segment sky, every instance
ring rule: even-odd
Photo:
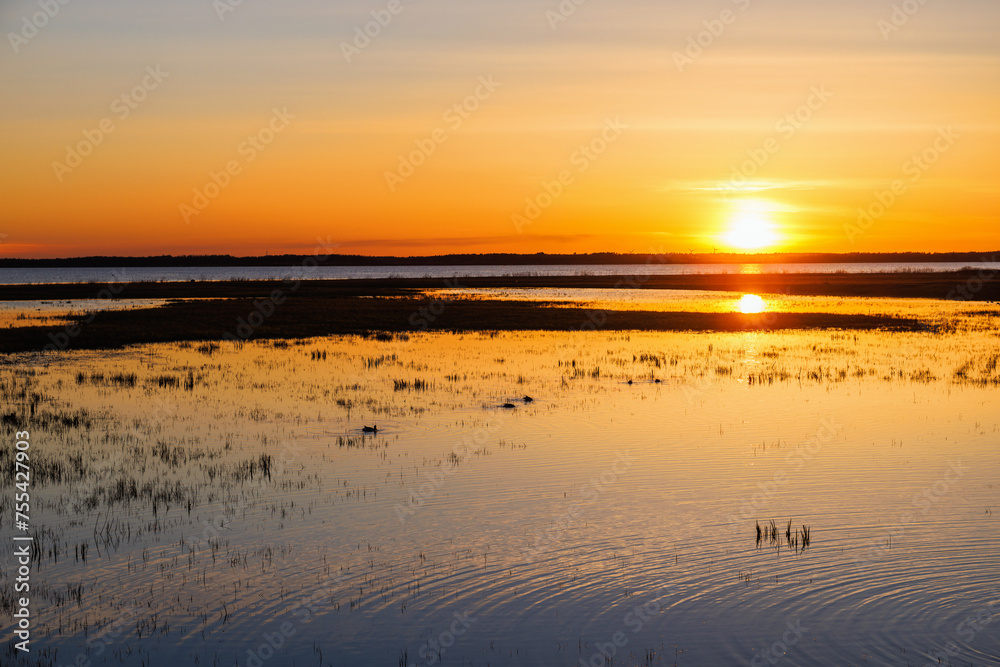
[[[2,102],[0,106],[0,257],[230,253],[238,255],[323,252],[384,255],[502,252],[701,252],[744,250],[810,252],[995,251],[1000,217],[1000,4],[993,0],[699,0],[340,0],[329,2],[297,0],[4,0],[0,5]]]

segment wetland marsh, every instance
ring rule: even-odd
[[[1000,453],[998,308],[988,303],[912,301],[903,312],[928,324],[923,331],[846,330],[474,332],[374,333],[279,340],[162,343],[111,350],[7,355],[0,380],[2,438],[31,429],[34,649],[24,664],[165,665],[765,665],[1000,665],[1000,529]],[[901,304],[875,299],[839,300],[762,296],[772,310],[898,313]],[[611,300],[571,293],[536,295],[601,313]],[[707,311],[733,307],[738,296],[688,295]],[[12,478],[3,478],[3,532],[12,532]],[[4,581],[11,580],[14,546],[6,540],[0,549]],[[641,309],[671,309],[675,300],[647,293]],[[6,614],[15,607],[8,587],[2,601]],[[11,469],[13,449],[3,448],[4,468]]]

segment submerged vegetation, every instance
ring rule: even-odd
[[[295,662],[311,665],[332,644],[350,663],[359,657],[333,638],[343,627],[425,627],[424,619],[489,602],[507,614],[537,605],[559,618],[606,605],[618,625],[625,610],[657,599],[657,586],[671,583],[700,595],[747,605],[745,591],[797,600],[817,594],[811,578],[862,537],[839,543],[835,525],[802,502],[828,503],[829,495],[769,496],[757,516],[806,514],[821,522],[822,541],[812,542],[812,520],[757,523],[757,550],[746,544],[746,522],[731,539],[708,544],[697,535],[708,506],[712,531],[778,467],[789,472],[818,425],[775,420],[772,413],[798,401],[797,412],[861,420],[842,406],[883,417],[886,406],[866,403],[884,389],[898,415],[926,409],[952,392],[964,398],[948,431],[986,440],[999,432],[984,415],[1000,374],[993,331],[983,328],[955,338],[943,334],[837,331],[656,334],[635,332],[413,334],[406,337],[363,335],[271,342],[157,345],[103,354],[66,353],[44,365],[7,365],[0,377],[0,437],[30,427],[36,567],[46,574],[38,592],[37,635],[66,646],[121,626],[115,646],[125,664],[140,664],[159,645],[174,643],[194,654],[211,645],[218,662],[262,632],[260,615],[288,613],[308,642],[296,645]],[[921,436],[926,425],[896,421],[892,440],[853,442],[853,432],[825,445],[795,482],[809,487],[810,475],[833,475],[857,446],[867,464],[874,451],[892,456]],[[527,649],[509,635],[494,641],[485,619],[465,655],[484,650],[490,664],[515,664]],[[683,664],[684,651],[662,641],[643,645],[648,664]],[[545,556],[529,563],[521,554],[547,529]],[[0,517],[11,517],[11,478],[0,479]],[[608,468],[619,450],[643,461],[626,471]],[[659,628],[678,622],[666,596]],[[12,468],[12,448],[0,448],[0,467]],[[530,649],[548,657],[549,644]],[[929,446],[914,460],[934,456]],[[596,501],[579,490],[589,484]]]

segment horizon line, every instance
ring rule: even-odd
[[[874,252],[795,252],[784,251],[764,252],[667,252],[621,253],[617,252],[555,253],[538,252],[534,253],[489,252],[481,253],[451,253],[427,255],[371,255],[352,253],[339,253],[324,255],[320,263],[329,266],[341,263],[374,265],[378,262],[417,264],[424,262],[451,264],[470,263],[484,265],[501,265],[512,262],[528,265],[556,263],[571,264],[575,262],[592,265],[649,262],[649,258],[663,258],[665,263],[738,263],[719,260],[740,260],[744,263],[838,263],[860,263],[879,260],[888,261],[895,259],[914,262],[970,261],[995,262],[998,250],[981,251],[944,251],[928,252],[914,251]],[[316,252],[254,255],[238,255],[221,253],[138,255],[87,255],[39,258],[35,257],[0,257],[0,268],[23,268],[31,266],[71,264],[79,267],[88,266],[82,262],[95,262],[94,267],[123,262],[138,266],[141,261],[161,263],[179,262],[190,267],[192,261],[252,262],[259,263],[300,260],[321,256]],[[678,262],[677,258],[695,261]]]

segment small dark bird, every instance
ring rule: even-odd
[[[516,407],[513,403],[506,403],[502,404],[502,408],[507,409],[512,409]]]
[[[632,385],[633,384],[633,380],[631,379],[630,378],[627,382],[628,385]]]
[[[362,428],[362,432],[367,433],[377,433],[378,431],[377,425],[375,425],[371,427],[365,426]]]
[[[522,400],[526,403],[530,403],[533,402],[534,399],[532,397],[525,395]]]

